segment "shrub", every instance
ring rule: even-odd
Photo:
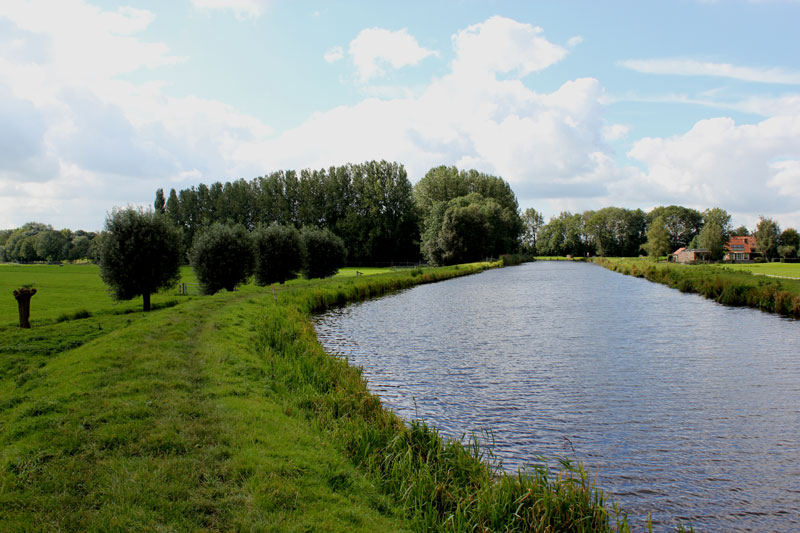
[[[329,277],[335,274],[340,268],[344,266],[347,252],[342,239],[335,235],[330,230],[305,227],[301,232],[301,239],[304,251],[302,272],[304,277],[308,279]]]
[[[261,286],[268,285],[275,282],[282,283],[287,280],[294,279],[302,268],[303,260],[303,248],[299,230],[291,226],[269,225],[271,226],[260,226],[253,232],[253,240],[255,256],[255,267],[254,271],[256,283]]]
[[[241,225],[229,226],[215,223],[196,238],[190,253],[190,261],[204,294],[213,294],[222,289],[233,291],[236,286],[246,282],[253,270],[254,255],[251,237],[245,228]]]

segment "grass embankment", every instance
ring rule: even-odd
[[[98,314],[13,334],[10,325],[0,329],[0,530],[322,530],[331,531],[507,529],[597,531],[617,525],[582,469],[571,467],[554,476],[543,470],[501,476],[485,462],[481,447],[446,441],[423,423],[404,424],[368,392],[358,370],[322,351],[309,319],[312,312],[408,287],[481,270],[485,264],[309,282],[293,281],[273,292],[254,288],[202,298],[187,298],[179,305],[145,314]],[[65,345],[59,340],[65,332],[76,337]]]
[[[719,303],[735,306],[747,306],[791,317],[800,317],[800,281],[755,275],[750,271],[729,266],[711,265],[686,265],[670,263],[656,263],[646,259],[616,258],[593,258],[592,261],[614,271],[662,283],[685,292],[700,294]]]

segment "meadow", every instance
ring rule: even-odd
[[[721,268],[735,271],[748,272],[755,275],[761,275],[800,279],[800,263],[785,263],[772,262],[768,263],[729,264],[717,265]]]
[[[311,313],[417,285],[481,271],[491,265],[477,264],[433,269],[410,269],[359,276],[349,269],[328,280],[295,280],[271,289],[251,285],[210,296],[179,296],[172,290],[153,299],[161,305],[151,313],[140,313],[141,302],[113,303],[92,266],[6,266],[1,279],[13,311],[3,310],[0,338],[0,530],[172,530],[391,531],[414,530],[628,530],[624,515],[609,504],[580,465],[565,461],[557,473],[538,466],[514,475],[502,473],[488,450],[468,438],[463,442],[446,440],[422,421],[402,422],[367,391],[359,370],[323,352],[309,319]],[[30,331],[16,328],[11,285],[36,282]]]

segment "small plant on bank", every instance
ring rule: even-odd
[[[304,251],[304,258],[302,272],[306,279],[330,277],[337,273],[345,264],[347,252],[343,241],[329,230],[306,227],[300,232]]]
[[[263,286],[277,282],[283,284],[285,281],[296,278],[303,265],[303,247],[299,231],[294,226],[269,225],[271,226],[259,226],[253,233],[253,239],[255,255],[255,267],[254,271],[256,284]]]
[[[236,286],[245,283],[251,275],[253,270],[254,256],[253,247],[250,235],[242,225],[228,226],[217,223],[210,227],[195,240],[190,253],[190,261],[204,294],[213,294],[223,289],[233,291]]]

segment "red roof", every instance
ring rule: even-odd
[[[676,255],[676,256],[682,252],[686,250],[686,247],[681,247],[671,254],[672,255]]]

